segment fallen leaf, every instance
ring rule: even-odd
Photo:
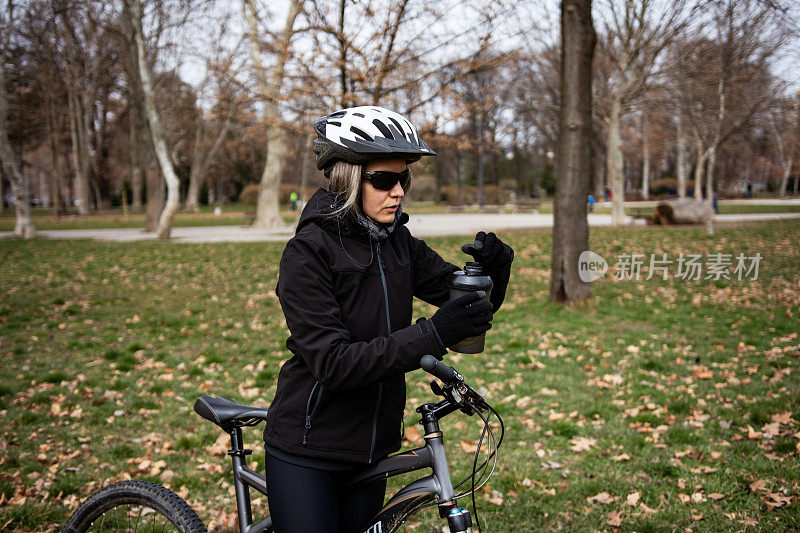
[[[473,442],[474,441],[461,440],[460,445],[463,450],[468,453],[474,453],[476,452],[478,448],[477,443]]]
[[[643,503],[640,503],[639,506],[640,509],[647,514],[655,514],[658,512],[657,509],[652,508]]]
[[[498,506],[502,506],[504,501],[502,493],[496,490],[492,489],[490,498],[489,496],[488,501],[493,504]]]
[[[708,495],[708,497],[714,500],[720,500],[724,498],[725,497],[723,494],[719,493],[712,493]]]
[[[700,492],[696,492],[691,495],[691,501],[695,503],[701,503],[708,500],[704,497],[706,496]]]
[[[631,460],[630,459],[632,458],[627,453],[623,453],[612,457],[613,460],[618,462]]]
[[[622,524],[622,518],[619,512],[615,510],[608,513],[607,516],[608,517],[607,524],[612,527],[620,527]]]
[[[404,434],[404,439],[409,442],[417,444],[422,442],[422,438],[420,434],[419,430],[416,425],[412,426],[405,427]]]
[[[765,504],[770,511],[781,507],[788,506],[792,500],[791,496],[784,496],[778,493],[767,493],[766,498],[762,498]]]
[[[577,452],[589,450],[591,447],[596,445],[596,439],[589,437],[573,437],[570,442],[571,444],[570,449]]]
[[[541,465],[544,470],[554,469],[558,469],[562,468],[562,464],[559,463],[554,461],[545,461],[547,462],[542,462]]]
[[[626,501],[629,506],[635,507],[638,503],[640,499],[641,495],[641,493],[637,491],[632,493],[631,493],[627,495]]]
[[[751,492],[765,492],[767,491],[766,482],[763,480],[758,480],[756,481],[751,483],[749,486]]]
[[[764,425],[761,429],[763,433],[774,436],[780,433],[780,422],[772,422],[772,423]]]
[[[699,366],[694,369],[693,374],[696,379],[709,379],[713,378],[713,373],[707,367],[703,366]]]
[[[587,502],[591,505],[595,503],[606,504],[610,504],[616,501],[618,498],[604,491],[594,496],[587,498]]]
[[[792,421],[792,413],[789,411],[782,413],[777,413],[772,415],[771,418],[772,421],[781,424],[790,424]]]
[[[753,440],[760,440],[762,437],[762,433],[754,430],[749,424],[747,427],[748,431],[748,439]]]

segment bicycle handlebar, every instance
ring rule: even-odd
[[[431,355],[424,355],[420,362],[422,369],[438,378],[445,383],[454,384],[464,383],[464,378],[453,368],[444,364]]]

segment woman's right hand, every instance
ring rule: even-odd
[[[486,297],[486,293],[482,291],[475,291],[443,304],[437,312],[430,318],[443,344],[447,347],[453,346],[463,339],[481,335],[491,328],[491,321],[493,314],[493,305],[487,301],[475,303]]]

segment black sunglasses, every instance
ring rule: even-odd
[[[399,180],[402,189],[407,190],[411,180],[411,171],[408,169],[402,172],[380,171],[366,171],[362,172],[362,178],[370,181],[375,189],[386,191],[392,190]]]

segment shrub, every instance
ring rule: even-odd
[[[252,183],[245,186],[242,190],[239,195],[239,203],[244,205],[255,206],[257,205],[259,189],[259,184],[255,183]]]

